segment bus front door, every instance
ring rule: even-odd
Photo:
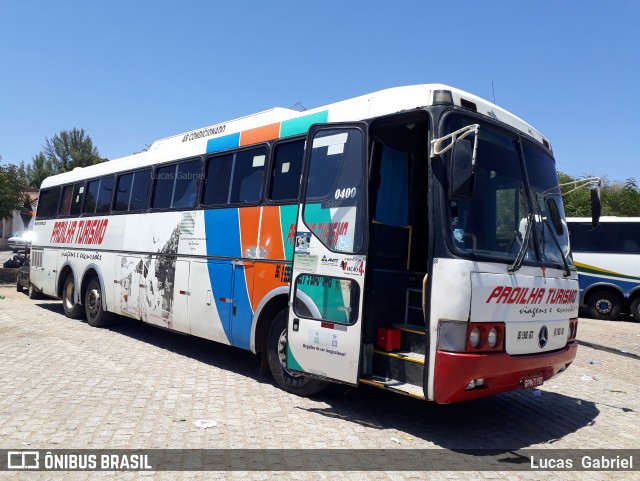
[[[310,129],[307,140],[301,192],[301,203],[298,213],[287,331],[287,366],[289,370],[355,385],[358,379],[362,330],[362,311],[366,262],[366,226],[367,132],[365,123],[315,125]]]

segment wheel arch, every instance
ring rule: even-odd
[[[281,286],[271,291],[263,297],[256,309],[254,317],[257,320],[252,324],[251,341],[250,350],[256,354],[260,353],[265,349],[268,335],[269,329],[277,313],[288,305],[289,290],[289,286]]]
[[[100,287],[102,291],[102,306],[105,311],[107,311],[107,298],[105,286],[103,276],[101,270],[96,264],[92,263],[85,267],[82,277],[81,290],[81,298],[84,299],[86,295],[87,286],[92,278],[96,277],[100,283]]]
[[[79,285],[77,273],[73,266],[69,261],[65,261],[60,268],[56,286],[56,296],[61,299],[62,297],[65,281],[70,272],[73,276],[74,280],[74,285],[77,286]],[[82,299],[80,292],[76,288],[74,294],[75,302],[82,304]]]
[[[620,297],[621,302],[625,302],[625,294],[623,290],[618,286],[611,283],[600,282],[589,285],[584,291],[583,296],[583,301],[586,306],[589,297],[593,292],[598,291],[607,291],[611,292]]]

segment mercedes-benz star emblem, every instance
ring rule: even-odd
[[[538,343],[540,348],[544,348],[547,343],[548,339],[548,330],[546,326],[547,325],[543,325],[540,330],[539,332],[538,339]]]

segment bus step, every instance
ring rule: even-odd
[[[361,383],[394,391],[413,397],[420,399],[425,399],[423,388],[421,386],[402,382],[397,380],[385,378],[380,376],[374,376],[364,379],[358,379]]]
[[[398,328],[401,332],[401,351],[409,351],[419,353],[425,353],[426,349],[426,337],[427,333],[425,327],[414,326],[405,324],[395,324],[391,327]]]
[[[403,351],[389,352],[375,349],[374,352],[372,370],[372,374],[388,379],[392,379],[402,383],[407,383],[421,386],[423,382],[424,369],[425,363],[425,356],[415,352]]]

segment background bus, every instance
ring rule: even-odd
[[[570,366],[576,354],[578,277],[568,255],[568,238],[550,141],[523,120],[478,97],[444,85],[419,85],[385,90],[303,112],[277,108],[154,142],[146,152],[51,177],[43,181],[34,232],[31,281],[39,291],[62,298],[66,315],[86,318],[91,326],[103,326],[110,312],[253,351],[284,390],[305,395],[317,392],[330,381],[354,385],[361,383],[444,404],[539,385]]]
[[[636,320],[640,320],[640,217],[613,217],[605,216],[600,218],[600,226],[594,230],[590,218],[567,218],[567,225],[570,232],[571,253],[579,272],[580,294],[581,304],[591,317],[608,320],[616,319],[622,312],[630,312]]]

